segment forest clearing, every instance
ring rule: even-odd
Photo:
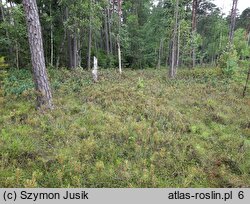
[[[0,188],[174,188],[250,188],[250,92],[249,88],[250,66],[250,7],[242,6],[242,0],[224,0],[232,4],[228,15],[214,0],[96,0],[53,0],[0,0]]]

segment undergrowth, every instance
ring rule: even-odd
[[[62,70],[50,70],[50,78],[56,110],[44,113],[35,110],[35,98],[31,74],[27,71],[20,71],[10,70],[3,83],[4,93],[0,103],[0,187],[151,187],[250,187],[250,106],[249,95],[243,100],[241,96],[244,78],[241,74],[234,80],[229,81],[221,76],[217,69],[208,69],[186,70],[180,71],[177,80],[166,80],[166,70],[150,70],[138,71],[126,70],[121,77],[115,70],[102,71],[99,83],[93,83],[89,73],[81,70],[72,71]]]

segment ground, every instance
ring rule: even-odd
[[[4,80],[2,89],[3,95],[0,100],[0,187],[151,187],[250,187],[250,99],[249,94],[243,99],[242,94],[245,75],[240,75],[232,80],[223,78],[218,69],[207,69],[185,70],[179,71],[177,80],[168,80],[166,69],[125,70],[121,77],[116,70],[103,70],[98,83],[92,82],[90,73],[81,70],[71,71],[64,69],[57,70],[53,69],[49,73],[54,99],[55,109],[51,111],[35,111],[35,98],[32,81],[32,77],[29,71],[10,70]]]

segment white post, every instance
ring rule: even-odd
[[[119,73],[122,74],[122,68],[121,55],[120,41],[119,36],[118,39],[118,54],[119,68]]]
[[[94,82],[98,82],[98,60],[94,55],[94,61],[92,73],[93,78]]]

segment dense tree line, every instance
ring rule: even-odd
[[[34,55],[32,45],[42,43],[38,46],[44,49],[44,66],[40,61],[41,69],[45,69],[45,65],[58,68],[65,67],[72,69],[79,67],[91,69],[93,55],[98,58],[99,66],[104,68],[117,67],[122,71],[122,67],[126,68],[169,67],[169,77],[174,78],[177,72],[178,67],[192,67],[217,63],[223,53],[229,49],[236,51],[240,59],[249,58],[250,8],[246,9],[242,14],[237,13],[237,0],[233,0],[232,12],[227,16],[210,0],[161,0],[157,1],[149,0],[73,0],[37,0],[37,11],[41,24],[41,30],[33,33],[26,29],[26,21],[28,26],[30,22],[27,18],[27,7],[25,10],[26,1],[7,1],[0,0],[0,57],[4,57],[9,66],[19,69],[28,68],[32,62],[34,68]],[[43,42],[32,42],[31,34],[36,36],[41,33]],[[228,49],[228,44],[235,45]],[[32,54],[30,58],[29,46]],[[52,97],[48,91],[48,98]],[[27,3],[32,4],[33,0]]]
[[[194,66],[197,64],[210,63],[214,63],[226,45],[231,21],[230,15],[226,18],[211,0],[200,0],[196,1],[186,0],[171,1],[167,0],[160,0],[157,5],[153,1],[147,0],[140,0],[136,1],[128,0],[123,1],[111,0],[77,0],[73,1],[65,0],[38,0],[37,3],[42,27],[46,64],[57,67],[63,66],[73,68],[80,66],[86,68],[90,68],[93,55],[97,56],[100,66],[105,68],[112,67],[118,67],[118,46],[117,41],[120,40],[122,57],[122,65],[125,67],[139,68],[152,67],[171,65],[173,56],[172,50],[173,46],[176,51],[175,61],[178,61],[178,66]],[[26,29],[23,6],[17,1],[10,1],[7,3],[1,0],[1,21],[0,19],[1,35],[0,46],[1,56],[4,56],[9,64],[18,68],[27,67],[30,61],[29,58],[27,34]],[[245,32],[237,30],[236,38],[240,38],[240,33],[246,36],[250,29],[249,21],[250,7],[241,14],[235,13],[236,17],[236,29],[243,29]],[[175,15],[177,7],[179,13]],[[119,15],[121,15],[121,24],[119,19]],[[121,4],[121,8],[119,12],[119,4]]]

